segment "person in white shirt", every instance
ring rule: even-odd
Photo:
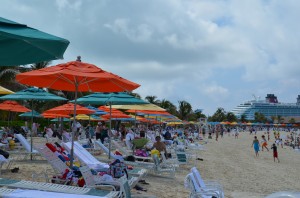
[[[134,135],[132,130],[130,128],[127,132],[125,139],[125,142],[128,149],[132,149],[133,146],[132,141],[134,139]]]

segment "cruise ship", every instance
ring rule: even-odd
[[[271,119],[272,116],[279,116],[286,117],[295,118],[300,116],[300,95],[298,95],[296,103],[282,103],[278,102],[277,97],[273,94],[267,94],[265,100],[257,100],[257,99],[246,102],[239,105],[231,111],[239,120],[243,114],[246,118],[248,120],[254,120],[255,118],[255,113],[258,112],[262,114],[266,117],[270,119]]]

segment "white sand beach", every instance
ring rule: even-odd
[[[184,187],[184,178],[192,166],[196,166],[199,169],[203,179],[217,181],[222,184],[225,192],[225,197],[230,198],[258,198],[263,197],[274,192],[290,190],[296,191],[300,191],[300,152],[296,152],[289,147],[278,148],[280,163],[273,161],[272,151],[263,151],[258,158],[255,157],[253,148],[251,146],[254,135],[249,135],[249,132],[240,133],[239,139],[233,139],[235,137],[226,135],[217,142],[213,139],[208,140],[208,144],[205,144],[206,150],[202,151],[197,151],[197,157],[202,158],[204,161],[194,160],[188,165],[181,166],[176,174],[176,178],[172,179],[152,176],[147,176],[146,181],[151,184],[147,185],[140,185],[148,190],[146,193],[139,191],[134,191],[134,193],[149,194],[155,195],[159,198],[176,197],[188,197],[189,193]],[[13,167],[20,167],[19,173],[12,173],[4,170],[1,177],[13,179],[24,179],[31,180],[32,171],[40,172],[47,168],[51,170],[51,166],[46,164],[46,162],[41,163],[37,162],[32,163],[28,162],[19,162],[18,164],[14,164]],[[268,146],[275,141],[271,134],[271,140]],[[259,139],[263,132],[259,132],[257,135]]]

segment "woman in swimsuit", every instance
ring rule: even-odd
[[[259,156],[258,151],[259,153],[259,146],[260,148],[259,142],[256,136],[254,136],[254,139],[252,145],[254,149],[256,156],[257,158]]]

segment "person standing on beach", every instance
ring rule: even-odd
[[[259,142],[256,135],[255,137],[254,135],[254,139],[252,145],[254,149],[256,157],[260,156],[259,155],[259,154],[258,151],[259,153],[259,149],[260,145]]]
[[[272,147],[270,148],[273,149],[273,155],[274,161],[275,163],[275,158],[277,158],[278,164],[280,162],[278,157],[278,153],[276,144],[274,143]]]
[[[267,141],[264,135],[262,135],[262,152],[265,147],[267,150],[268,152],[269,150],[267,147],[268,143],[267,145]]]

